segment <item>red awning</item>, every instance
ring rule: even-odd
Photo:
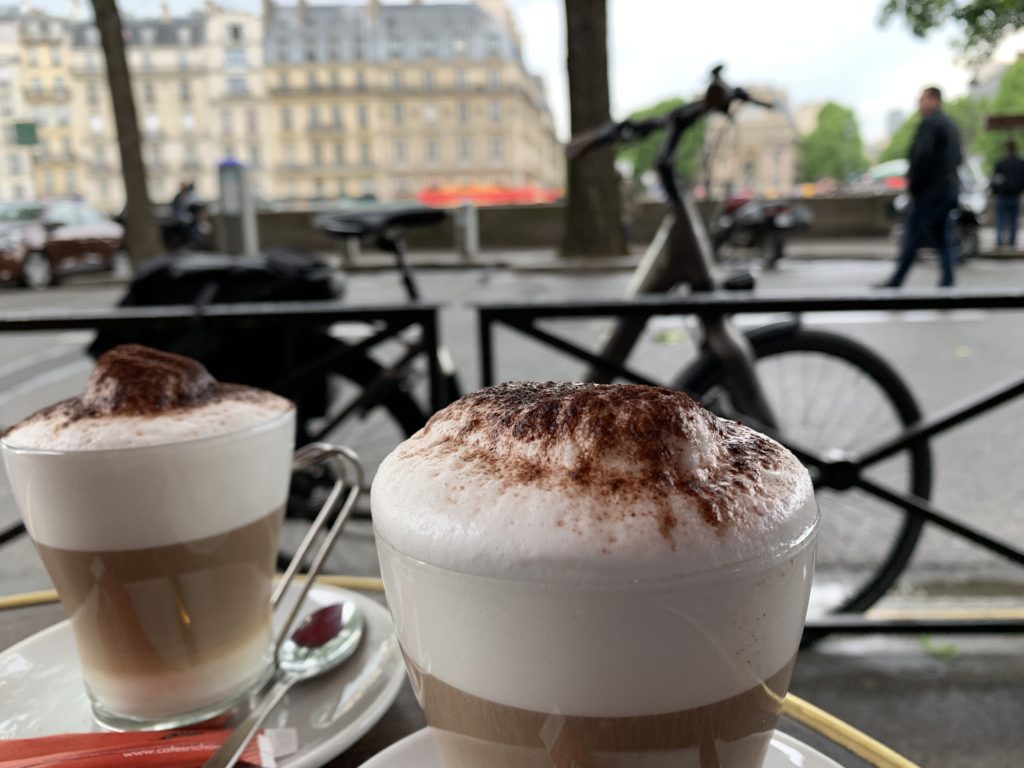
[[[424,189],[418,193],[417,198],[421,203],[433,207],[451,207],[470,202],[478,206],[516,205],[542,204],[555,202],[563,195],[561,190],[536,187],[520,187],[512,188],[481,184],[465,186],[447,186]]]

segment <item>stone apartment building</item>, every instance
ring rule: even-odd
[[[564,163],[540,80],[525,70],[518,33],[503,0],[479,0],[475,3],[390,5],[371,0],[365,5],[311,5],[302,0],[287,6],[265,0],[261,15],[228,10],[208,1],[203,10],[184,17],[124,18],[125,34],[151,195],[155,201],[169,200],[182,180],[194,180],[203,196],[216,194],[216,164],[229,157],[247,164],[256,193],[261,199],[301,201],[370,195],[383,199],[413,198],[421,190],[449,185],[558,188],[564,184]],[[123,206],[115,125],[98,33],[93,25],[32,12],[18,17],[19,87],[39,141],[32,151],[32,182],[38,195],[79,194],[107,211]],[[5,70],[0,62],[0,99]]]
[[[32,143],[36,139],[33,118],[26,105],[23,97],[19,16],[11,9],[0,9],[0,202],[32,198],[35,194],[33,171]]]
[[[718,198],[730,192],[751,191],[769,196],[786,196],[792,194],[796,185],[799,160],[799,135],[797,126],[790,114],[787,92],[771,88],[751,88],[752,93],[756,98],[776,104],[777,109],[767,110],[750,105],[741,107],[731,120],[719,115],[712,115],[707,122],[704,146],[710,158],[710,196]]]

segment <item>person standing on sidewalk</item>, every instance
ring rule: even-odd
[[[1017,153],[1016,143],[1011,139],[1005,144],[1006,156],[996,164],[991,181],[991,188],[996,200],[996,220],[997,246],[1001,248],[1005,246],[1015,250],[1020,209],[1021,195],[1024,191],[1024,160]]]
[[[930,87],[924,89],[919,99],[919,112],[922,119],[913,140],[909,154],[908,185],[911,201],[904,229],[897,267],[891,278],[880,287],[900,287],[916,258],[918,250],[927,242],[933,244],[938,251],[941,265],[941,287],[951,287],[954,283],[955,256],[953,243],[951,211],[958,205],[959,184],[958,167],[963,159],[959,131],[952,121],[942,110],[942,94],[940,88]]]

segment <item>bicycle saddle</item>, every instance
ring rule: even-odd
[[[371,208],[355,210],[321,213],[314,218],[314,226],[327,233],[339,237],[369,237],[382,235],[389,230],[397,228],[410,228],[432,226],[446,219],[448,215],[447,211],[421,206],[412,206]]]

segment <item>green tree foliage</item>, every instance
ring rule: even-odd
[[[691,183],[698,181],[701,168],[701,159],[704,140],[704,121],[702,120],[689,129],[683,136],[677,151],[676,171],[681,180]],[[653,167],[664,140],[664,132],[658,132],[639,142],[619,147],[618,157],[631,162],[636,176]],[[630,117],[637,120],[661,116],[682,105],[684,101],[678,98],[663,101],[651,107],[636,112]]]
[[[824,178],[845,179],[851,174],[865,170],[868,166],[864,153],[855,114],[849,109],[830,101],[821,110],[818,115],[816,128],[803,140],[801,150],[801,174],[804,181],[813,181]]]
[[[998,115],[1024,115],[1024,58],[1019,58],[1003,74],[998,91],[991,104],[987,114]],[[1024,131],[981,132],[975,145],[977,152],[985,158],[986,165],[990,169],[1003,154],[1006,139],[1015,138],[1019,146],[1024,144]]]
[[[1019,0],[885,0],[881,10],[880,22],[886,24],[898,17],[905,19],[913,33],[921,38],[951,20],[962,29],[962,37],[959,43],[965,54],[974,61],[984,61],[1003,38],[1024,26],[1024,4]]]

